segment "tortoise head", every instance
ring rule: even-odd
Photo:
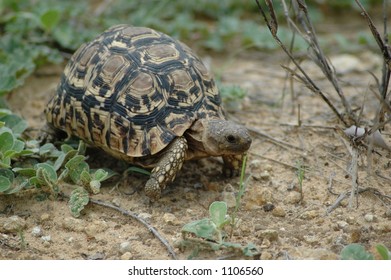
[[[234,155],[242,154],[246,152],[249,148],[252,141],[249,133],[247,129],[243,126],[227,120],[202,120],[203,131],[202,132],[201,140],[204,149],[206,153],[213,156]]]

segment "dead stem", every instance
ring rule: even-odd
[[[276,42],[286,54],[301,74],[298,74],[297,71],[285,66],[282,66],[294,77],[295,77],[313,92],[321,97],[323,101],[327,104],[334,113],[346,126],[354,120],[354,118],[349,105],[345,98],[341,89],[338,84],[334,68],[330,64],[324,55],[320,47],[305,4],[305,1],[291,1],[296,3],[296,13],[305,32],[300,32],[300,30],[289,16],[289,12],[285,9],[285,14],[290,25],[294,31],[298,32],[309,45],[310,49],[316,54],[313,59],[333,85],[340,98],[349,119],[346,120],[339,112],[335,106],[302,68],[290,50],[285,46],[277,35],[278,25],[273,6],[271,1],[265,1],[268,8],[270,18],[269,20],[264,9],[260,4],[258,0],[256,0],[257,5],[266,24]],[[286,7],[284,0],[283,4],[286,9]]]
[[[351,175],[352,181],[352,189],[350,193],[349,206],[349,208],[353,208],[353,202],[355,197],[356,199],[356,205],[358,208],[358,160],[359,152],[357,148],[356,147],[352,147],[349,151],[351,154],[351,164],[349,170]]]
[[[177,259],[176,255],[173,248],[172,247],[169,243],[164,237],[160,235],[158,231],[144,220],[144,219],[140,217],[135,213],[126,210],[103,201],[92,199],[90,197],[90,202],[94,204],[102,206],[113,209],[121,213],[126,216],[129,216],[136,220],[142,224],[165,246],[172,257],[173,259]]]
[[[358,194],[364,193],[365,192],[369,192],[376,196],[381,201],[388,207],[391,202],[391,196],[385,195],[376,189],[372,188],[358,188],[356,192]],[[327,209],[326,214],[329,214],[338,207],[343,200],[349,196],[351,196],[351,191],[347,191],[340,194],[339,195],[334,203]],[[388,202],[388,205],[385,203]]]
[[[301,151],[306,151],[302,148],[291,144],[290,143],[279,140],[270,135],[255,128],[247,126],[247,129],[258,136],[266,138],[272,142],[277,144],[281,146],[285,146],[291,148]]]

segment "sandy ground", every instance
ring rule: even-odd
[[[293,82],[294,96],[290,92],[290,82],[280,64],[285,61],[280,57],[257,53],[238,57],[228,61],[223,58],[209,58],[214,72],[222,73],[223,85],[236,84],[247,90],[248,95],[230,116],[253,130],[253,143],[249,153],[246,175],[250,177],[238,214],[240,221],[229,241],[243,244],[254,243],[259,252],[254,259],[338,259],[342,248],[349,243],[360,243],[373,253],[375,245],[381,243],[391,248],[391,177],[390,152],[379,148],[369,156],[365,150],[360,151],[358,161],[358,186],[367,190],[350,199],[349,192],[339,204],[335,204],[339,195],[352,190],[351,162],[352,158],[349,145],[333,128],[342,127],[325,103],[298,82]],[[89,204],[78,219],[72,217],[65,199],[40,201],[35,193],[9,196],[0,196],[0,259],[171,259],[167,249],[149,230],[137,221],[114,210]],[[105,184],[100,193],[90,197],[111,203],[140,215],[172,245],[179,259],[245,258],[240,254],[234,254],[225,250],[211,251],[194,246],[183,247],[181,229],[187,223],[207,217],[209,204],[217,200],[225,200],[232,214],[239,183],[239,178],[226,179],[221,176],[221,161],[214,158],[185,163],[183,169],[158,202],[150,203],[141,189],[148,177],[135,174],[117,182]],[[365,104],[362,120],[372,120],[376,111],[376,99],[367,88],[375,83],[367,69],[379,75],[381,63],[376,54],[367,52],[351,56],[341,55],[334,57],[348,101],[355,110]],[[8,98],[12,109],[27,119],[33,129],[43,125],[43,108],[59,78],[61,67],[48,67],[39,71]],[[331,86],[311,63],[304,62],[309,72],[338,108],[342,107]],[[125,168],[103,153],[99,153],[91,159],[91,164],[102,167]],[[18,223],[22,229],[16,232],[3,229],[7,223]],[[305,171],[301,189],[297,173],[298,168]],[[383,132],[385,140],[391,143],[389,126]],[[73,186],[63,185],[63,193],[70,193]],[[297,126],[299,104],[301,125]]]

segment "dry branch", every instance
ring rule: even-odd
[[[260,4],[258,0],[256,2],[260,12],[265,22],[273,37],[277,43],[287,55],[292,62],[301,74],[299,74],[294,70],[288,67],[284,67],[292,75],[297,78],[302,82],[312,91],[321,97],[322,99],[330,108],[342,123],[347,126],[351,123],[355,123],[350,107],[344,96],[342,91],[338,84],[334,68],[333,68],[325,57],[320,47],[310,19],[308,15],[308,11],[305,4],[305,1],[293,1],[300,10],[295,11],[299,14],[300,23],[303,27],[304,31],[302,33],[293,20],[289,17],[289,13],[285,9],[285,14],[290,25],[297,32],[306,40],[312,50],[315,54],[314,60],[336,89],[342,103],[345,108],[347,119],[340,113],[334,105],[323,92],[302,68],[297,60],[292,53],[284,44],[277,35],[278,28],[278,24],[273,6],[271,1],[265,1],[268,8],[270,19],[269,19],[265,10]],[[283,2],[284,7],[286,7],[284,0]]]
[[[142,218],[137,215],[138,214],[123,209],[106,202],[98,200],[92,199],[90,197],[90,202],[98,205],[113,209],[123,214],[124,215],[129,216],[136,220],[142,224],[165,246],[172,257],[173,259],[177,259],[176,255],[173,248],[165,238],[159,234],[159,232]]]

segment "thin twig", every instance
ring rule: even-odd
[[[164,237],[160,235],[158,231],[144,220],[144,219],[140,217],[135,213],[125,210],[119,207],[113,205],[109,203],[103,201],[92,199],[90,197],[90,202],[95,204],[98,205],[113,209],[127,216],[129,216],[136,220],[145,226],[156,238],[160,240],[162,244],[166,247],[168,251],[171,255],[173,259],[177,259],[176,255],[173,248],[172,247],[169,243]]]
[[[382,81],[379,87],[379,91],[383,100],[387,102],[388,87],[390,79],[391,71],[391,50],[388,44],[387,19],[387,1],[383,1],[383,22],[384,28],[383,39],[378,31],[371,18],[359,0],[355,0],[355,1],[361,10],[363,16],[366,20],[374,38],[378,45],[383,55]],[[383,102],[380,107],[379,114],[379,121],[381,124],[384,120],[385,110],[385,106]]]
[[[277,144],[284,146],[302,151],[306,151],[302,148],[291,144],[290,143],[279,140],[270,135],[255,128],[247,126],[247,129],[253,133],[257,135],[268,139]]]
[[[317,55],[313,59],[315,63],[319,66],[328,79],[333,85],[338,95],[339,96],[349,118],[349,122],[354,121],[354,117],[351,111],[350,106],[345,97],[340,86],[339,85],[335,70],[331,65],[324,55],[322,50],[319,45],[313,26],[309,17],[305,1],[291,1],[296,3],[296,14],[299,22],[305,31],[303,32],[295,25],[294,21],[290,18],[287,10],[287,6],[284,0],[282,1],[287,21],[292,30],[299,33],[302,38],[306,41],[311,49]],[[348,121],[344,119],[333,104],[301,67],[292,54],[281,41],[277,35],[277,31],[278,25],[276,21],[273,7],[267,0],[266,3],[272,20],[267,19],[266,13],[260,4],[258,0],[256,2],[265,22],[269,29],[274,39],[287,55],[302,75],[299,75],[296,71],[291,69],[288,67],[284,67],[292,75],[297,78],[302,82],[312,91],[320,96],[337,116],[347,127]]]
[[[350,170],[352,181],[352,189],[350,193],[349,205],[349,209],[353,207],[353,201],[356,196],[356,205],[358,208],[358,160],[359,152],[357,148],[355,146],[348,150],[350,151],[352,157],[351,162]]]
[[[358,194],[360,194],[366,192],[370,192],[373,194],[382,201],[385,199],[387,199],[390,203],[391,201],[391,197],[387,195],[382,194],[381,192],[376,189],[372,188],[358,188],[356,192]],[[342,193],[337,197],[337,198],[335,202],[327,209],[326,214],[330,214],[333,210],[337,208],[343,200],[349,196],[351,196],[351,191],[347,191]]]

